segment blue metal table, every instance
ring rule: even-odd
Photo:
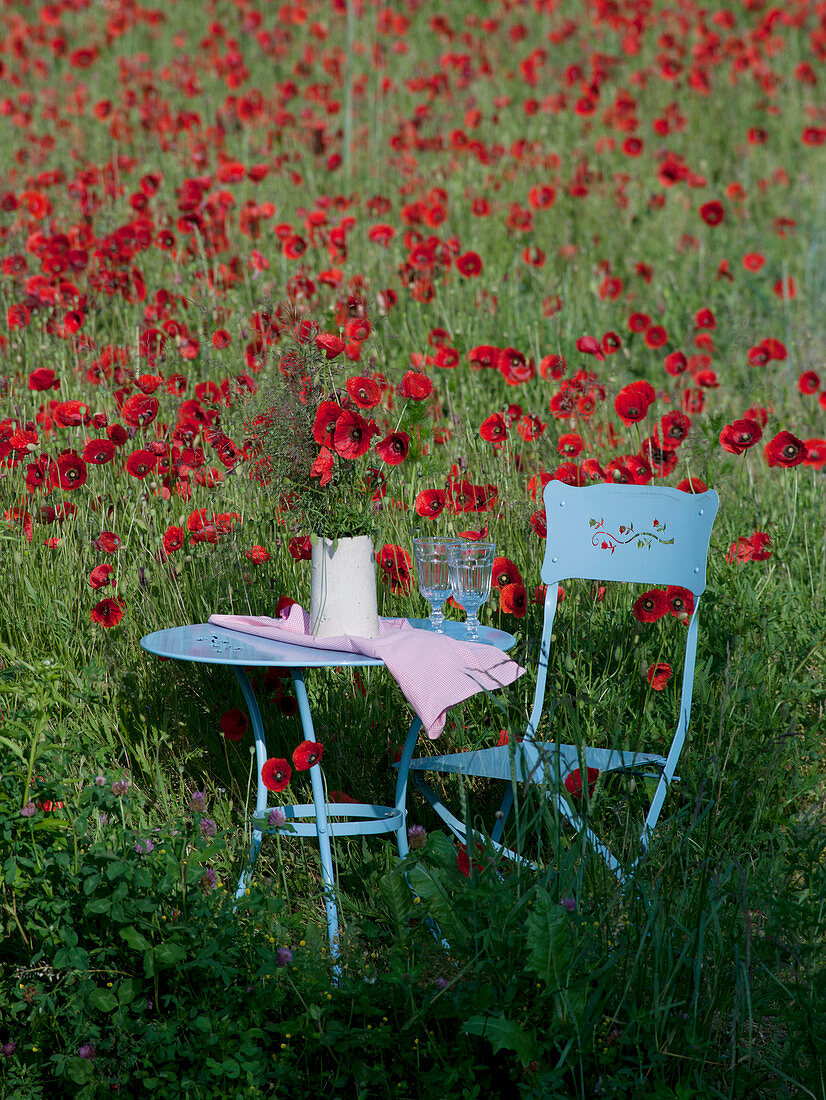
[[[265,734],[258,704],[245,668],[260,667],[281,667],[290,671],[296,694],[303,736],[308,742],[316,739],[302,670],[309,668],[383,667],[382,660],[349,652],[317,649],[228,630],[207,623],[159,630],[140,639],[142,648],[155,655],[171,659],[232,667],[246,701],[255,743],[257,769],[257,792],[249,863],[241,875],[235,897],[244,895],[264,834],[276,830],[268,824],[268,791],[262,781],[262,767],[268,758]],[[409,767],[422,723],[417,715],[412,722],[400,757],[394,807],[354,803],[329,803],[325,800],[320,763],[309,768],[313,798],[311,805],[280,805],[297,836],[318,838],[330,948],[334,961],[339,954],[339,928],[330,837],[395,833],[400,856],[407,855],[406,806]],[[516,642],[508,632],[482,626],[478,642],[507,650]],[[445,621],[444,633],[465,641],[465,623]],[[429,631],[429,619],[410,619],[411,626]]]

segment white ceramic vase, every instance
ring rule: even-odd
[[[371,537],[367,535],[333,540],[313,535],[312,540],[312,559],[310,617],[312,634],[317,637],[332,637],[345,635],[375,639],[379,633],[375,563]]]

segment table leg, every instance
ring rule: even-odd
[[[257,779],[256,812],[261,814],[267,806],[267,791],[261,780],[261,771],[266,759],[266,744],[260,711],[249,678],[243,668],[234,666],[234,671],[246,703],[252,726],[256,753]],[[253,828],[249,863],[241,874],[236,892],[236,898],[243,897],[252,874],[262,840],[262,830]]]
[[[324,896],[331,956],[336,961],[340,953],[338,916],[335,894],[335,887],[329,829],[321,770],[319,764],[315,764],[310,770],[316,825],[322,868],[322,877],[324,885]],[[302,672],[300,669],[292,669],[291,673],[296,693],[304,735],[307,740],[315,741],[314,728]]]
[[[395,799],[395,808],[402,811],[403,816],[401,824],[396,834],[400,858],[404,858],[409,852],[406,821],[406,806],[409,766],[414,753],[418,737],[422,724],[419,716],[415,716],[409,729],[399,762]]]

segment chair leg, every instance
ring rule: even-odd
[[[491,834],[491,840],[495,843],[500,841],[503,835],[504,827],[505,823],[514,804],[514,787],[513,783],[508,783],[497,817],[496,823]]]
[[[253,829],[250,854],[250,860],[241,873],[235,895],[236,900],[241,899],[245,894],[250,880],[254,871],[255,864],[261,845],[263,835],[261,830]]]

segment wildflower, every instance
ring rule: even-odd
[[[261,774],[262,782],[266,788],[277,793],[283,791],[289,785],[292,769],[287,761],[282,758],[269,758],[262,767]]]
[[[583,790],[581,769],[577,768],[570,772],[566,777],[563,784],[570,794],[576,796],[580,796]],[[589,797],[593,796],[599,774],[599,769],[590,767],[587,767],[587,784]]]
[[[122,619],[124,612],[124,601],[120,599],[107,598],[102,600],[92,609],[90,614],[92,621],[108,629],[117,625]]]
[[[666,593],[666,597],[669,605],[668,609],[670,613],[679,619],[683,622],[687,622],[694,609],[694,595],[690,590],[680,586],[668,586]]]
[[[30,799],[20,810],[20,815],[27,818],[34,816],[36,809],[35,803]]]
[[[102,787],[106,785],[106,777],[103,775],[97,775],[94,780],[94,784],[98,787]]]
[[[78,1055],[81,1059],[88,1060],[94,1059],[95,1055],[95,1046],[91,1043],[84,1043],[78,1050]]]
[[[220,729],[226,739],[233,742],[239,742],[246,731],[248,724],[248,720],[246,714],[238,708],[234,708],[224,713],[220,721]]]
[[[407,833],[409,846],[411,850],[416,850],[424,848],[426,841],[426,830],[420,825],[414,825],[409,827]]]
[[[574,912],[576,909],[576,902],[574,898],[569,896],[560,899],[559,904],[568,912]]]
[[[284,826],[287,820],[285,812],[281,807],[275,807],[270,812],[267,819],[269,826],[275,828],[280,828]]]
[[[281,947],[276,952],[275,960],[277,966],[284,967],[291,963],[293,958],[293,953],[288,947]]]
[[[216,822],[212,819],[205,817],[200,820],[200,832],[205,839],[209,839],[215,836],[217,829]]]
[[[217,883],[217,876],[214,868],[207,866],[199,882],[201,890],[205,893],[209,893],[214,890]]]
[[[188,806],[191,811],[200,813],[204,811],[206,802],[206,793],[201,791],[196,791],[191,794]]]
[[[124,777],[113,782],[111,788],[111,793],[118,797],[122,797],[130,790],[131,782],[129,778]]]
[[[144,839],[146,840],[135,842],[134,849],[137,854],[142,854],[147,855],[153,851],[155,846],[153,841],[149,838]]]
[[[11,1057],[16,1048],[16,1041],[10,1040],[3,1043],[0,1047],[0,1053],[4,1057]]]
[[[663,662],[660,662],[648,668],[646,675],[649,683],[654,691],[659,691],[664,690],[672,674],[672,670],[669,664]]]
[[[737,561],[743,562],[748,561],[760,561],[765,560],[772,556],[771,543],[771,537],[766,533],[754,531],[752,537],[742,537],[732,544],[726,555],[726,561],[730,563]]]
[[[655,622],[670,611],[667,593],[660,589],[653,589],[641,595],[635,602],[633,606],[633,612],[638,621],[646,623]]]
[[[308,770],[320,762],[324,749],[321,743],[306,740],[294,750],[292,757],[293,762],[297,770],[301,771]]]
[[[788,431],[781,431],[764,446],[764,457],[766,464],[770,467],[782,467],[786,468],[795,466],[804,462],[807,456],[806,444],[801,440]]]

